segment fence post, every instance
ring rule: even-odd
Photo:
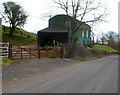
[[[40,47],[38,47],[38,57],[40,60]]]
[[[11,54],[10,53],[10,43],[7,43],[6,42],[6,46],[8,44],[7,51],[6,50],[7,56],[7,58],[10,58]]]
[[[9,58],[12,58],[12,44],[9,44]]]
[[[22,58],[22,48],[20,48],[21,50],[21,60]]]
[[[63,58],[64,53],[64,49],[62,45],[61,44],[61,49],[60,54],[61,52],[61,58]]]
[[[104,51],[104,54],[107,55],[106,51]]]
[[[31,48],[29,48],[30,50],[30,60],[31,58]]]

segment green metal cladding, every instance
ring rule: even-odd
[[[77,31],[76,35],[78,36],[78,40],[79,40],[81,44],[88,45],[90,44],[90,39],[91,31],[91,27],[87,24],[83,23],[82,25],[81,22],[76,19],[73,19],[72,17],[65,15],[58,15],[56,16],[55,16],[49,20],[49,27],[54,28],[68,28],[67,24],[66,26],[66,21],[70,21],[71,23],[70,27],[69,28],[71,29],[79,26],[80,25],[81,25],[79,29]],[[81,35],[84,34],[83,36]]]
[[[65,15],[58,15],[56,16],[55,16],[49,20],[49,27],[52,28],[68,28],[68,24],[67,26],[66,21],[71,21],[72,25],[71,24],[71,28],[76,26],[76,22],[72,17]]]
[[[80,25],[80,28],[77,30],[76,35],[77,36],[79,41],[80,41],[81,44],[88,45],[90,44],[91,28],[89,25],[79,21],[80,20],[75,19],[70,16],[66,15],[57,15],[49,19],[49,27],[47,28],[53,28],[64,29],[68,29],[69,27],[69,31],[70,29],[72,33],[72,29],[74,29]]]

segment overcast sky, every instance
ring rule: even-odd
[[[22,5],[24,9],[29,16],[27,20],[27,24],[25,24],[24,29],[27,31],[37,33],[37,31],[41,30],[42,29],[47,27],[48,25],[48,19],[42,19],[41,16],[42,18],[45,13],[49,13],[53,14],[52,13],[56,14],[55,7],[54,3],[53,5],[53,0],[0,0],[0,4],[2,4],[4,2],[9,1],[13,1],[17,2],[21,5]],[[103,32],[113,31],[118,32],[118,1],[120,0],[103,0],[108,9],[110,14],[109,15],[106,19],[107,19],[108,23],[103,22],[103,23],[100,24],[95,27],[95,30],[92,31],[96,34],[100,34],[98,33]],[[4,21],[3,24],[5,25]]]

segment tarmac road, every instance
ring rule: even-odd
[[[21,80],[16,80],[12,82],[7,82],[7,83],[3,85],[3,93],[8,93],[6,92],[13,93],[118,93],[118,56],[108,56],[110,57],[106,57],[99,59],[91,61],[81,62],[77,64],[72,65],[55,70],[48,72],[44,74],[38,74],[32,77],[24,78]]]

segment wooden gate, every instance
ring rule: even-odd
[[[14,48],[11,44],[10,47],[10,58],[22,58],[20,59],[26,58],[30,58],[35,57],[40,58],[40,51],[39,53],[40,49],[41,48],[36,47],[32,48],[32,47],[18,46],[14,46]]]
[[[8,43],[0,43],[1,44],[0,47],[1,45],[0,50],[0,55],[1,57],[12,58],[12,59],[15,58],[20,58],[21,59],[26,58],[30,58],[31,59],[33,57],[39,58],[40,59],[42,57],[46,57],[48,56],[43,56],[43,51],[47,51],[51,49],[51,50],[55,51],[53,52],[55,53],[50,55],[57,55],[57,57],[63,58],[64,52],[64,51],[63,47],[59,46],[56,46],[52,48],[44,48],[44,49],[40,47],[34,46],[33,47],[29,46],[18,46],[12,45]]]

